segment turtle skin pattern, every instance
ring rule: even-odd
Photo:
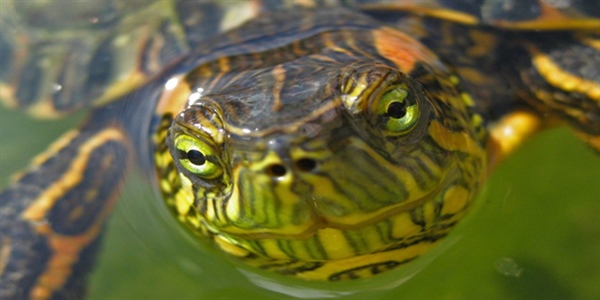
[[[78,130],[70,131],[43,153],[0,194],[0,227],[1,231],[0,296],[11,298],[79,298],[84,293],[86,276],[94,260],[104,224],[117,198],[118,187],[136,156],[145,170],[154,165],[158,174],[155,179],[176,218],[202,238],[212,240],[221,249],[254,266],[306,279],[334,281],[367,277],[408,263],[440,242],[469,209],[488,172],[524,140],[553,121],[541,116],[548,114],[571,125],[585,142],[597,149],[600,132],[598,80],[597,8],[582,0],[567,8],[530,0],[517,7],[504,6],[498,1],[429,1],[418,3],[402,1],[340,1],[350,9],[334,8],[318,1],[251,1],[240,8],[208,2],[166,1],[133,5],[115,0],[110,6],[82,6],[70,13],[78,20],[93,20],[66,24],[61,13],[37,17],[36,8],[27,8],[15,1],[1,16],[14,30],[0,38],[1,49],[0,96],[5,103],[42,117],[60,116],[83,107],[94,107],[89,117]],[[519,133],[511,140],[501,134],[508,128]],[[216,35],[249,19],[253,20],[224,35]],[[43,24],[50,35],[37,34]],[[130,40],[139,47],[122,47]],[[227,17],[245,11],[238,19]],[[528,120],[523,126],[514,120]]]

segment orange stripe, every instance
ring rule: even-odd
[[[77,156],[73,160],[69,169],[55,182],[50,186],[21,214],[22,218],[32,222],[37,232],[41,235],[48,236],[48,242],[52,255],[49,260],[44,271],[40,274],[35,285],[31,291],[30,298],[35,299],[47,299],[65,284],[72,272],[72,267],[78,261],[80,252],[87,246],[96,239],[102,228],[103,223],[110,213],[117,199],[117,188],[113,193],[104,206],[97,218],[95,223],[84,233],[76,236],[66,236],[54,233],[49,225],[42,222],[47,214],[61,198],[64,194],[81,182],[83,173],[92,152],[110,140],[124,141],[125,137],[122,132],[115,128],[109,128],[91,137],[81,146]]]
[[[384,27],[373,31],[374,39],[374,43],[380,55],[381,55],[393,62],[399,67],[402,72],[407,73],[411,73],[417,61],[434,61],[438,59],[432,52],[415,39],[403,33],[387,27]]]
[[[279,111],[283,106],[281,99],[281,94],[284,84],[286,77],[286,72],[282,65],[278,65],[273,68],[272,73],[275,79],[272,92],[273,93],[274,101],[272,109],[273,113]]]

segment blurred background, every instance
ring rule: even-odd
[[[530,141],[496,170],[479,198],[479,206],[466,221],[461,223],[441,249],[408,267],[368,281],[330,284],[309,284],[287,278],[268,276],[275,282],[269,289],[260,287],[267,283],[249,279],[235,262],[218,254],[192,238],[171,219],[147,179],[134,172],[123,189],[121,199],[110,221],[99,261],[91,279],[90,299],[289,299],[291,295],[322,298],[340,294],[340,290],[348,292],[344,299],[445,299],[597,299],[600,294],[600,158],[578,140],[565,127],[547,131]],[[5,187],[12,173],[26,166],[30,158],[42,151],[63,132],[76,125],[84,115],[80,114],[61,121],[33,121],[20,113],[0,108],[0,187]],[[400,285],[390,283],[394,281],[406,281]]]

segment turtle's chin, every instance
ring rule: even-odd
[[[466,196],[459,191],[447,192],[456,174],[448,173],[438,183],[424,193],[413,193],[406,198],[404,193],[395,194],[393,199],[377,198],[387,196],[386,192],[379,192],[377,186],[372,186],[370,193],[373,198],[359,199],[354,195],[341,193],[335,189],[334,179],[319,175],[304,176],[303,180],[285,179],[275,183],[266,177],[241,169],[237,169],[237,184],[227,199],[223,199],[213,207],[222,207],[223,210],[206,216],[209,229],[222,240],[251,253],[278,260],[325,261],[345,259],[362,255],[368,255],[426,241],[435,241],[447,233],[448,229],[440,230],[442,222],[440,211],[440,201],[445,198]],[[359,208],[361,203],[377,203],[391,203],[389,205],[368,211],[348,210],[348,206]],[[214,215],[219,215],[220,222],[214,222]],[[466,203],[467,199],[462,199],[462,204]]]
[[[239,163],[231,169],[232,186],[226,195],[206,198],[205,211],[199,210],[205,226],[223,250],[261,268],[308,279],[329,280],[361,278],[402,265],[429,251],[445,237],[465,214],[475,191],[463,183],[464,169],[458,156],[447,155],[436,164],[418,149],[408,153],[401,162],[394,163],[358,139],[349,139],[345,145],[334,152],[328,150],[308,152],[290,151],[289,158],[273,150],[253,162]],[[303,159],[311,159],[310,168],[301,169],[297,163]]]

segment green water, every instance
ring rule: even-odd
[[[482,205],[450,238],[453,242],[427,265],[423,262],[417,262],[422,270],[400,286],[384,289],[378,280],[360,283],[344,283],[330,286],[331,289],[350,289],[354,287],[364,291],[341,298],[351,299],[597,299],[600,294],[600,159],[564,128],[544,133],[528,143],[495,172],[481,198]],[[98,265],[92,277],[90,297],[96,299],[287,299],[286,295],[257,287],[242,274],[234,263],[194,244],[162,210],[161,204],[145,181],[134,174],[124,188],[122,198],[112,218]],[[47,144],[78,121],[32,122],[19,114],[1,109],[0,114],[0,186],[5,186],[9,175],[16,170],[25,166],[31,156],[43,150]],[[294,292],[308,296],[315,288],[294,280],[278,279],[285,293]],[[384,278],[403,277],[406,273],[401,270]],[[328,285],[318,285],[321,290]]]

